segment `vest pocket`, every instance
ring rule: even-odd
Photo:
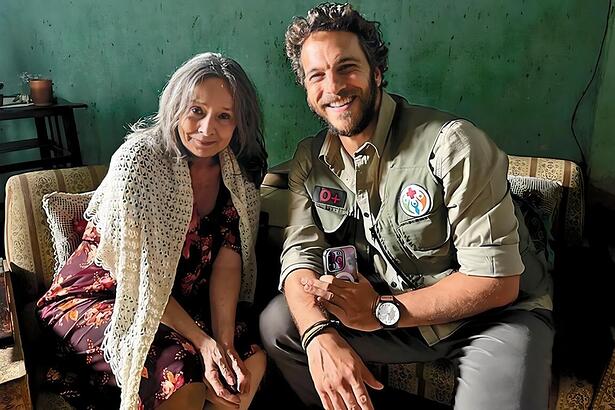
[[[328,205],[315,202],[313,209],[315,209],[317,217],[320,222],[321,228],[325,233],[332,233],[338,230],[346,220],[348,216],[348,211],[344,208],[340,208]]]
[[[445,255],[449,253],[451,231],[447,216],[447,211],[444,206],[440,206],[429,214],[400,223],[394,231],[400,244],[405,251],[410,250],[416,258]]]

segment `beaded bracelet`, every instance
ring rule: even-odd
[[[301,344],[304,350],[306,350],[310,342],[318,335],[328,328],[339,324],[339,321],[335,320],[330,320],[326,319],[317,322],[311,325],[303,334],[301,338]]]

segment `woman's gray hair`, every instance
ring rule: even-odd
[[[230,143],[230,147],[236,156],[241,168],[258,187],[266,172],[267,165],[262,126],[262,118],[255,87],[239,64],[232,59],[217,53],[208,52],[196,55],[179,67],[166,84],[160,97],[158,113],[148,120],[139,121],[131,127],[133,132],[151,131],[160,137],[165,149],[173,158],[184,158],[187,152],[180,140],[177,132],[182,115],[188,111],[197,85],[207,78],[215,77],[227,80],[232,92],[236,122],[236,128]]]

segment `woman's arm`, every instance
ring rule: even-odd
[[[244,393],[250,390],[250,373],[236,351],[234,345],[234,341],[237,304],[240,290],[242,261],[239,253],[228,247],[222,247],[219,252],[214,262],[210,285],[210,301],[213,338],[220,344],[225,347],[231,366],[236,377],[232,386],[240,393]]]
[[[194,321],[175,299],[171,296],[163,314],[161,322],[174,330],[189,340],[196,348],[200,353],[203,359],[204,367],[204,377],[212,388],[217,396],[229,403],[223,405],[238,405],[240,401],[239,396],[230,391],[224,387],[221,375],[226,381],[227,385],[234,385],[238,382],[235,369],[236,364],[232,357],[230,361],[227,358],[228,352],[228,348],[215,340],[198,327]]]
[[[221,247],[221,248],[214,262],[212,274],[210,280],[210,298],[212,329],[214,339],[226,347],[233,347],[235,329],[236,313],[241,281],[241,257],[239,253],[228,247]]]
[[[195,347],[199,348],[206,341],[211,338],[204,331],[197,326],[195,322],[173,296],[170,296],[162,317],[161,322],[189,340]]]

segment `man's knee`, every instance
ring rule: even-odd
[[[266,350],[270,355],[275,356],[278,351],[292,339],[296,339],[298,335],[296,328],[289,311],[284,295],[279,295],[274,297],[260,315],[259,323],[261,338]]]

